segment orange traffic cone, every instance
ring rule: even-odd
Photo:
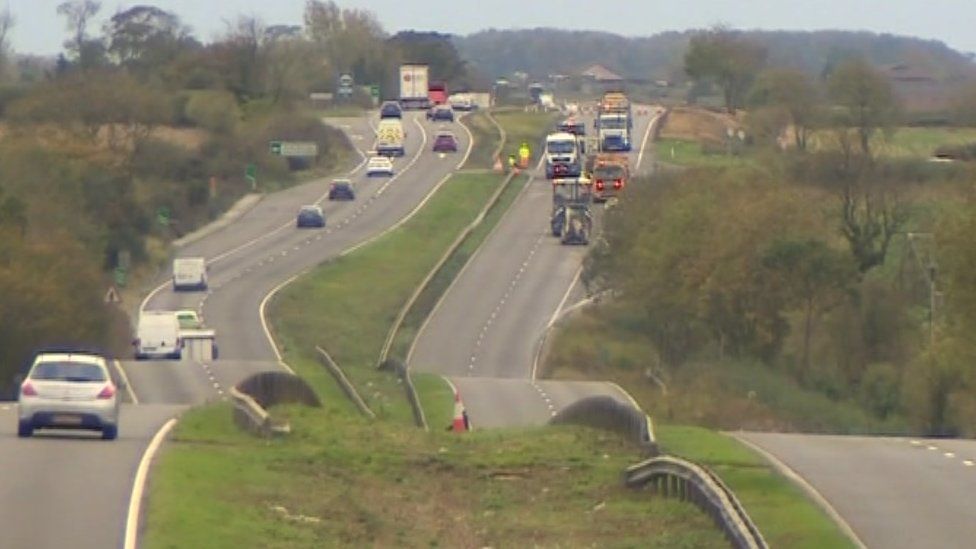
[[[468,430],[468,423],[465,410],[458,391],[455,392],[454,415],[452,425],[452,430],[455,432],[462,432]]]

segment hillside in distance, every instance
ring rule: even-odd
[[[572,74],[598,62],[626,78],[682,80],[683,76],[683,56],[691,37],[698,31],[666,32],[646,37],[626,37],[605,32],[563,30],[547,28],[520,30],[487,30],[454,39],[462,56],[484,74],[497,76],[519,71],[538,77],[556,73]],[[741,31],[744,35],[765,45],[768,52],[768,65],[798,68],[818,76],[839,60],[854,55],[859,55],[878,65],[908,64],[924,68],[944,82],[974,76],[976,69],[971,56],[952,49],[940,41],[859,31],[824,30],[820,31]]]

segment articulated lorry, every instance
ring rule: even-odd
[[[606,92],[601,100],[596,123],[599,150],[609,152],[623,152],[630,151],[632,147],[631,132],[633,123],[630,100],[621,92]]]
[[[430,105],[428,77],[428,66],[423,64],[405,64],[400,66],[399,71],[399,85],[400,89],[399,98],[399,102],[402,109],[428,109]]]

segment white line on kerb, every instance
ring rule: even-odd
[[[133,404],[139,404],[139,400],[129,379],[124,369],[121,365],[120,361],[116,359],[117,360],[113,360],[113,364],[119,373],[122,379],[126,386],[127,391]]]
[[[164,439],[177,422],[177,418],[171,418],[161,426],[148,445],[139,463],[133,484],[133,488],[130,497],[126,523],[123,549],[136,549],[138,538],[138,530],[142,499],[145,489],[150,464]]]

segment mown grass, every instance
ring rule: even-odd
[[[933,156],[936,149],[945,145],[959,145],[976,142],[976,128],[936,127],[900,127],[887,134],[880,132],[876,133],[871,142],[874,153],[883,157],[896,158],[908,158],[925,159]],[[814,148],[830,149],[837,147],[836,139],[828,132],[820,132],[813,135],[811,143]]]
[[[499,144],[501,138],[499,130],[489,118],[486,111],[477,111],[472,114],[466,116],[462,119],[461,123],[468,127],[474,139],[470,154],[462,169],[492,169],[494,161],[494,153]]]
[[[505,163],[508,156],[513,154],[517,156],[520,145],[524,142],[530,146],[530,166],[534,166],[540,157],[542,142],[546,134],[551,131],[558,118],[558,113],[528,112],[521,110],[500,110],[493,113],[494,117],[506,131],[507,139],[501,155],[501,160]]]
[[[808,548],[812,549],[854,547],[854,545],[825,513],[805,496],[801,489],[782,476],[761,457],[732,438],[703,428],[668,425],[657,425],[657,437],[664,451],[709,467],[732,489],[771,547]]]
[[[469,224],[502,181],[496,174],[459,174],[452,177],[410,221],[370,245],[318,267],[309,274],[285,288],[271,303],[268,313],[287,362],[320,393],[335,395],[335,384],[318,363],[315,346],[321,346],[329,352],[363,394],[364,401],[380,416],[408,423],[412,417],[401,387],[393,376],[377,370],[377,361],[388,330],[401,306],[459,233]]]
[[[188,412],[176,429],[154,473],[144,546],[148,548],[191,547],[231,548],[242,547],[292,548],[307,547],[522,547],[526,546],[675,547],[727,547],[727,542],[692,504],[652,497],[649,493],[626,489],[619,480],[622,469],[636,460],[636,449],[616,435],[575,427],[542,428],[522,431],[479,431],[461,437],[440,431],[424,434],[385,422],[371,423],[350,414],[304,408],[284,408],[293,426],[292,436],[267,442],[242,433],[232,425],[229,405],[221,404]]]
[[[656,152],[655,159],[660,162],[681,166],[703,166],[707,167],[738,166],[752,164],[752,160],[748,155],[728,154],[721,152],[708,152],[701,143],[687,140],[664,138],[655,142],[655,148]]]

